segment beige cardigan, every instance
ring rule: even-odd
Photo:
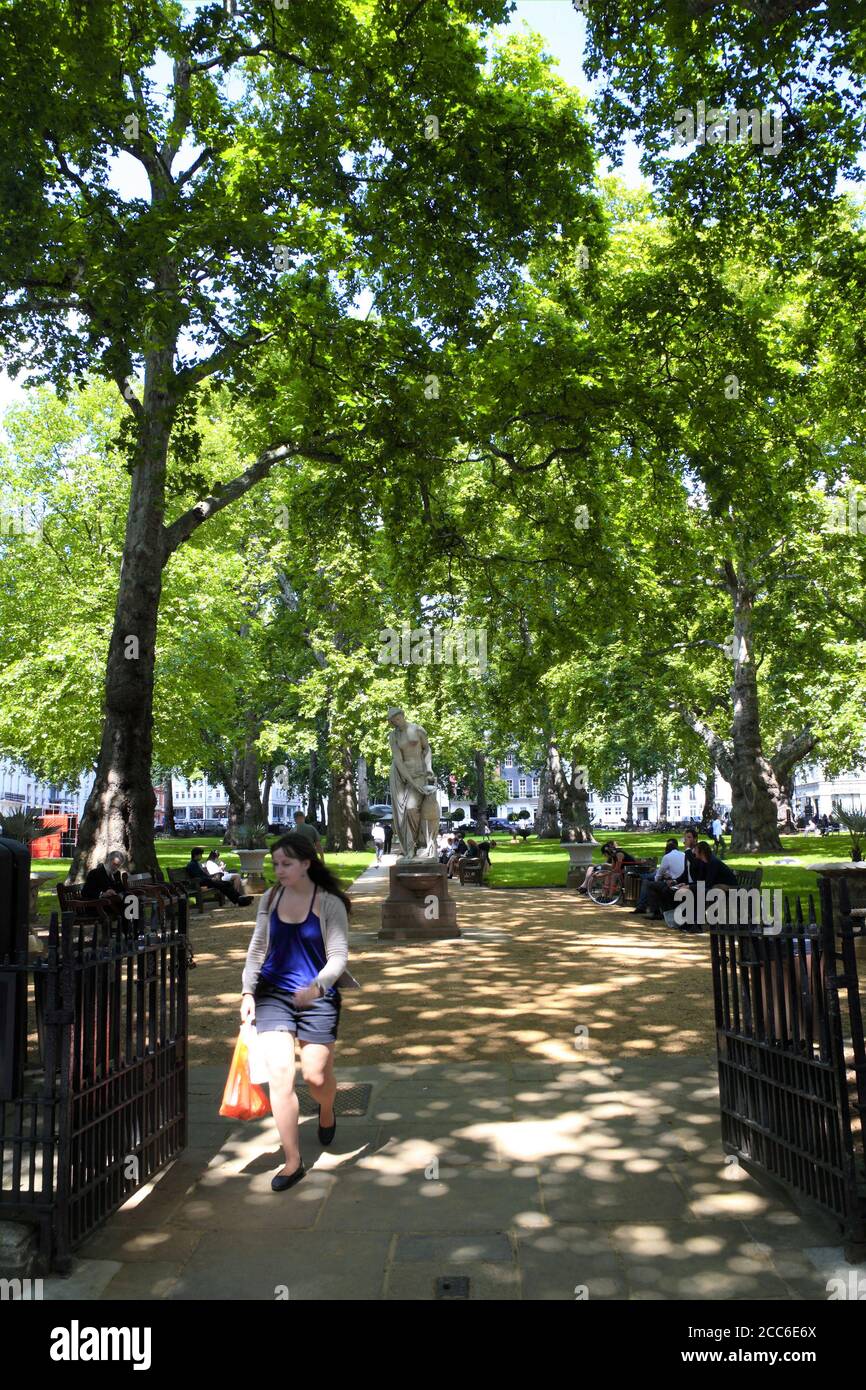
[[[346,968],[348,953],[348,915],[341,899],[321,888],[317,891],[314,905],[320,920],[327,962],[314,981],[327,990],[332,984],[341,989],[362,987]],[[254,931],[248,950],[242,981],[242,993],[254,993],[268,951],[271,910],[277,895],[270,888],[260,899]]]

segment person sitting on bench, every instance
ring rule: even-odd
[[[656,871],[649,870],[645,872],[635,913],[640,915],[650,911],[651,890],[656,887],[668,888],[685,880],[686,858],[684,851],[678,849],[678,840],[671,836],[665,843],[665,853]]]
[[[201,858],[205,851],[201,846],[191,849],[191,859],[185,870],[187,877],[195,882],[214,889],[223,897],[227,898],[237,906],[247,906],[254,900],[251,895],[241,896],[233,884],[226,880],[219,880],[211,876],[202,864]]]
[[[105,861],[91,869],[85,879],[81,896],[87,900],[98,900],[100,904],[109,914],[116,915],[122,910],[126,887],[123,876],[127,863],[126,853],[120,849],[109,853]]]
[[[230,882],[240,895],[242,883],[240,874],[229,872],[225,864],[220,858],[218,850],[212,850],[209,855],[204,867],[207,872],[213,879]]]

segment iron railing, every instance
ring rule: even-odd
[[[116,921],[109,927],[76,923],[71,914],[51,918],[47,954],[40,960],[21,955],[4,958],[1,969],[27,978],[26,1060],[21,1094],[0,1102],[0,1216],[34,1222],[39,1226],[41,1259],[59,1270],[68,1267],[71,1251],[187,1143],[187,901],[179,896],[159,909],[153,903],[148,923]]]
[[[834,913],[829,882],[820,880],[821,921],[811,896],[806,901],[785,899],[781,930],[771,932],[760,924],[710,927],[723,1143],[726,1148],[793,1192],[812,1200],[839,1220],[850,1242],[860,1244],[866,1239],[866,1160],[861,1119],[866,1098],[866,1064],[854,938],[861,930],[851,919],[843,883],[840,912]]]

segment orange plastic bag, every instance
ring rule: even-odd
[[[251,1084],[250,1076],[248,1044],[242,1027],[236,1044],[219,1112],[220,1116],[247,1120],[261,1118],[271,1113],[271,1107],[268,1095],[260,1086]]]

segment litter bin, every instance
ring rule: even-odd
[[[23,1073],[26,1050],[27,1006],[27,970],[2,969],[4,964],[26,964],[29,938],[29,887],[31,856],[26,846],[10,838],[0,837],[0,1101],[11,1100],[20,1096],[23,1088]]]

